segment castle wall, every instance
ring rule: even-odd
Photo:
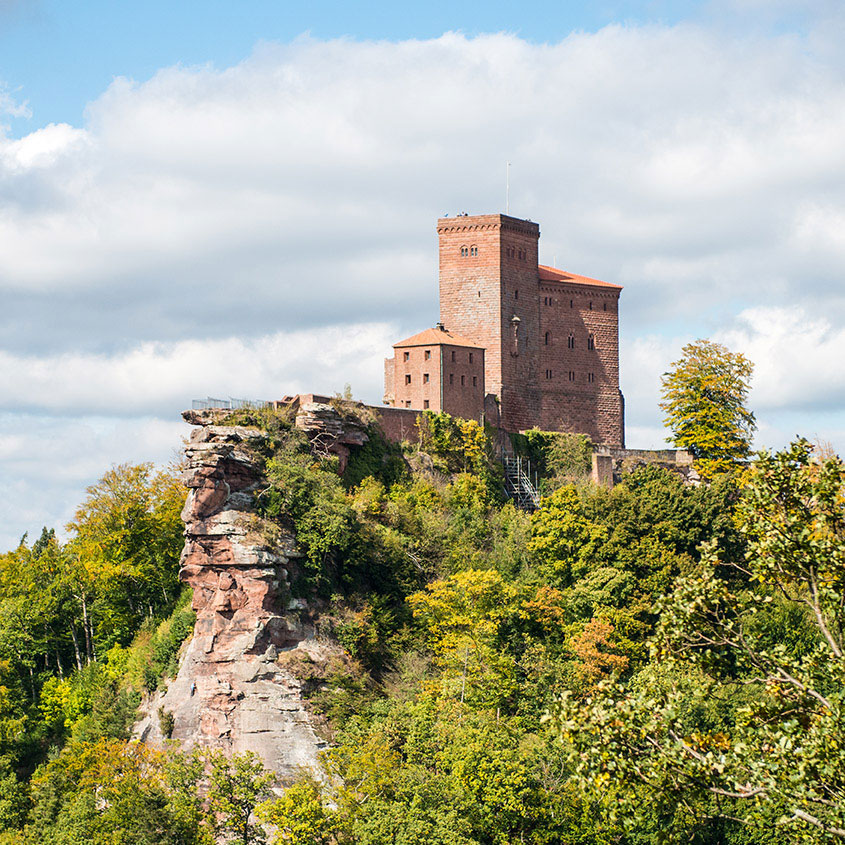
[[[542,394],[540,427],[546,430],[564,430],[587,434],[593,442],[617,446],[624,446],[624,426],[622,400],[619,390],[618,311],[619,289],[609,287],[541,282],[539,287],[540,319],[539,333],[541,384]]]
[[[471,349],[467,347],[443,345],[442,349],[443,361],[443,410],[452,415],[467,419],[479,420],[483,414],[485,389],[485,353],[483,349]]]

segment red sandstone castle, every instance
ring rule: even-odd
[[[596,444],[624,447],[624,400],[619,387],[618,314],[619,286],[538,264],[539,224],[502,214],[439,218],[440,318],[438,325],[394,345],[394,357],[385,360],[385,405],[447,412],[467,419],[482,417],[511,433],[530,428],[585,433]]]

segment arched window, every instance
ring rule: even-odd
[[[476,245],[474,245],[470,247],[470,254],[473,256],[477,256],[478,253],[478,249]]]
[[[550,334],[549,332],[545,332],[544,339],[544,343],[545,345],[549,345],[550,339]]]
[[[588,336],[588,349],[590,350],[594,350],[595,348],[595,340],[594,336],[591,332]]]
[[[469,251],[468,247],[464,245],[460,249],[460,253],[461,257],[467,257],[469,253]]]
[[[575,347],[575,339],[574,334],[570,333],[568,338],[568,342],[567,345],[569,349],[574,349]]]

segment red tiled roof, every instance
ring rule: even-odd
[[[551,267],[543,265],[539,265],[539,280],[542,282],[557,282],[605,287],[621,290],[622,286],[564,271]]]
[[[435,328],[429,328],[415,335],[392,345],[395,347],[434,345],[444,345],[461,346],[479,349],[483,349],[483,347],[475,342],[449,332],[443,329]]]

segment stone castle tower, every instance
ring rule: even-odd
[[[486,412],[489,421],[510,432],[536,427],[546,430],[586,433],[596,445],[624,446],[624,402],[619,386],[618,305],[622,287],[538,264],[539,224],[500,214],[439,218],[440,325],[394,345],[395,357],[385,362],[385,402],[392,406],[435,409],[477,418]]]

